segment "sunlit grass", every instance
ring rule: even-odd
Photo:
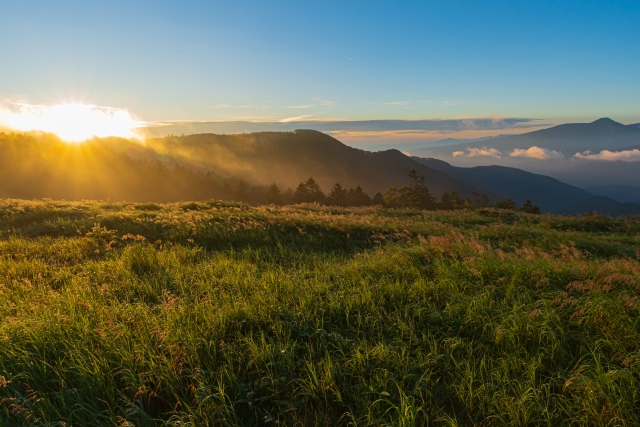
[[[640,423],[640,331],[638,325],[640,270],[640,220],[596,216],[575,218],[531,215],[496,210],[445,212],[307,206],[251,208],[241,204],[216,202],[163,204],[84,203],[0,200],[0,425],[302,425],[404,426],[435,425],[634,425]]]

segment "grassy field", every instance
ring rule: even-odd
[[[246,426],[269,425],[305,426],[630,425],[640,425],[640,219],[613,219],[600,216],[572,217],[543,216],[495,210],[444,212],[366,208],[345,209],[314,206],[257,207],[218,202],[161,205],[91,202],[26,201],[0,199],[0,426],[94,426]]]

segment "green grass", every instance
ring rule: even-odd
[[[245,205],[221,202],[153,204],[0,200],[0,425],[241,426],[274,425],[300,426],[635,425],[640,424],[640,327],[638,323],[640,274],[640,219],[538,216],[497,210],[444,212],[305,206],[252,208]]]

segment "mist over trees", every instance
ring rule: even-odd
[[[294,189],[288,188],[283,192],[276,182],[266,185],[256,185],[242,176],[222,176],[212,171],[204,172],[177,164],[168,165],[159,160],[135,159],[125,153],[108,149],[104,144],[92,142],[75,145],[61,142],[54,137],[37,140],[27,135],[0,133],[0,197],[80,200],[84,199],[145,202],[166,202],[215,199],[239,201],[254,205],[263,204],[283,205],[297,203],[313,203],[341,207],[379,205],[393,208],[406,207],[430,210],[449,210],[491,206],[490,199],[486,194],[472,193],[472,198],[463,199],[457,191],[443,192],[439,199],[433,196],[425,183],[425,177],[412,168],[407,175],[410,185],[399,187],[390,187],[382,194],[378,192],[372,197],[359,184],[349,189],[337,181],[326,195],[317,181],[312,176],[299,183]],[[495,206],[504,209],[517,209],[516,203],[509,199],[498,201]],[[536,214],[537,206],[528,201],[522,209]]]

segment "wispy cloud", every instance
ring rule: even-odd
[[[593,155],[590,151],[586,151],[582,153],[576,153],[574,157],[581,159],[591,160],[612,161],[618,161],[633,162],[640,161],[640,149],[634,149],[632,150],[627,150],[616,152],[604,150],[599,153]]]
[[[410,103],[410,101],[392,101],[390,102],[385,102],[382,104],[387,105],[406,105]]]
[[[269,108],[271,107],[267,105],[256,105],[252,104],[248,105],[240,105],[222,104],[218,104],[214,106],[213,107],[213,108],[218,109],[258,109],[263,110]]]
[[[288,106],[285,108],[296,109],[305,109],[314,107],[317,105],[307,104],[305,105],[296,105]]]
[[[334,106],[338,103],[337,102],[321,98],[313,98],[310,100],[314,101],[317,105],[320,105],[330,107]]]
[[[535,146],[533,146],[527,149],[515,149],[509,153],[509,157],[516,157],[537,159],[541,160],[552,159],[561,159],[565,156],[560,152],[553,150],[542,148]]]
[[[313,115],[300,115],[302,116],[289,117],[289,118],[282,119],[278,122],[283,123],[296,122],[312,116]]]
[[[544,127],[548,124],[535,124],[533,119],[523,118],[479,118],[404,120],[348,120],[340,119],[302,120],[314,116],[307,114],[288,118],[272,121],[254,121],[250,123],[239,123],[235,121],[198,121],[200,132],[234,133],[238,128],[241,133],[248,129],[253,129],[253,131],[274,130],[282,131],[299,129],[301,125],[306,129],[311,129],[326,132],[357,132],[361,133],[368,132],[376,133],[385,132],[412,132],[416,133],[435,132],[456,132],[472,130],[477,131],[495,131],[517,129],[529,127]],[[295,120],[295,124],[283,125]]]

